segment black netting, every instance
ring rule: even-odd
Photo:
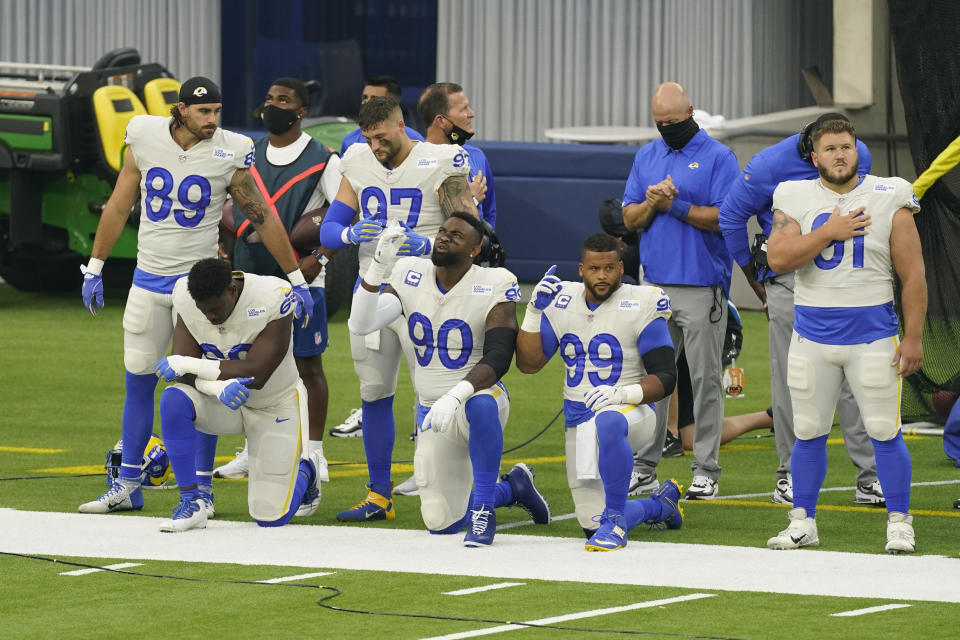
[[[899,84],[904,107],[912,157],[918,174],[922,173],[945,147],[960,135],[960,3],[953,0],[888,0]],[[902,416],[909,419],[937,417],[931,401],[931,393],[937,389],[960,390],[960,225],[960,168],[954,168],[933,185],[921,200],[922,211],[916,218],[922,244],[929,292],[927,323],[924,330],[924,363],[920,373],[910,377],[904,386]]]

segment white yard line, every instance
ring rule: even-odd
[[[496,531],[498,532],[522,526],[532,525],[535,523],[531,520],[527,520],[523,521],[518,521],[501,524],[498,525]],[[570,513],[557,516],[558,515],[551,515],[551,521],[560,521],[570,519],[576,517],[576,513]]]
[[[483,586],[468,588],[452,591],[442,593],[442,595],[458,596],[465,595],[469,595],[486,591],[501,589],[516,586],[521,586],[526,583],[514,582],[503,582],[501,583],[496,583]]]
[[[363,570],[490,578],[496,581],[545,580],[679,588],[694,591],[750,591],[805,595],[878,598],[887,601],[927,601],[960,603],[960,559],[925,556],[893,556],[883,553],[884,529],[880,522],[870,534],[876,542],[874,554],[814,550],[776,551],[755,547],[671,543],[671,531],[638,531],[624,550],[600,554],[584,552],[584,538],[497,534],[494,545],[478,554],[462,547],[462,535],[434,536],[423,530],[293,524],[275,528],[262,528],[251,522],[211,520],[206,529],[171,535],[158,532],[163,518],[123,514],[101,515],[28,511],[0,508],[0,551],[23,554],[97,558],[137,562],[152,560],[302,567],[304,571]]]
[[[112,569],[124,569],[133,567],[142,566],[142,563],[117,563],[119,564],[105,565],[101,568],[89,568],[70,571],[60,573],[59,575],[68,576],[81,576],[101,572]]]
[[[721,493],[717,499],[738,499],[764,497],[772,497],[772,492],[730,495],[725,495]],[[927,486],[935,486],[956,484],[960,484],[960,480],[945,480],[939,481],[915,482],[911,484],[912,488]],[[843,486],[841,487],[825,487],[820,489],[821,493],[827,492],[856,491],[856,486]]]
[[[715,596],[716,594],[695,593],[676,597],[636,603],[628,605],[598,609],[527,621],[527,624],[549,625],[586,618],[612,614],[646,608],[657,607],[675,603],[701,599]],[[495,627],[426,638],[421,640],[451,640],[489,635],[520,629],[530,628],[523,624],[509,624]]]
[[[270,579],[259,581],[265,584],[275,584],[300,580],[324,576],[332,575],[336,572],[316,572],[314,573],[308,573],[284,577]]]
[[[832,617],[851,617],[898,609],[904,608],[908,608],[912,605],[904,604],[889,604],[885,605],[871,607],[831,614]]]

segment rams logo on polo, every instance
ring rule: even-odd
[[[208,93],[206,88],[201,86],[202,87],[197,87],[193,92],[194,96],[199,98],[204,96]]]
[[[689,169],[693,170],[698,169],[700,165],[699,164],[698,162],[694,161],[695,162],[691,162],[688,166]]]
[[[404,283],[415,287],[419,285],[422,279],[422,274],[413,270],[409,270],[405,276]]]

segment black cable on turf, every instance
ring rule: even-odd
[[[39,476],[9,477],[0,478],[0,481],[15,480],[51,479],[55,478],[60,479],[71,477],[92,477],[97,476],[101,477],[105,474],[102,471],[97,473],[81,474],[63,474]]]
[[[625,634],[630,635],[646,635],[704,640],[744,640],[735,637],[631,630],[598,629],[573,627],[502,620],[407,613],[387,612],[353,609],[338,607],[325,602],[342,594],[341,590],[333,586],[286,582],[282,583],[268,583],[260,581],[211,579],[145,573],[62,560],[41,556],[0,551],[0,555],[9,556],[48,562],[56,564],[101,570],[107,572],[143,577],[216,584],[240,584],[279,587],[291,587],[327,590],[334,592],[316,601],[320,607],[334,611],[359,614],[466,622],[507,625],[516,625],[528,627],[569,631]]]

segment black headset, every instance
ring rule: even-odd
[[[797,147],[798,152],[805,162],[811,161],[813,149],[812,135],[814,130],[825,122],[832,120],[841,120],[849,122],[849,118],[844,114],[837,112],[830,112],[822,115],[812,122],[808,124],[801,129]]]

